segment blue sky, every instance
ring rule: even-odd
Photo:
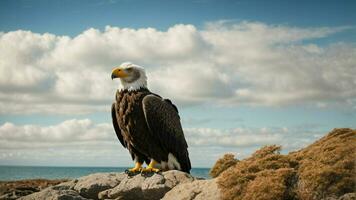
[[[0,29],[3,31],[10,31],[20,29],[29,30],[41,33],[49,32],[61,35],[69,35],[73,36],[91,27],[103,29],[106,25],[135,28],[154,27],[161,30],[164,30],[175,24],[193,24],[200,28],[207,22],[219,20],[240,20],[259,21],[271,24],[283,24],[300,27],[321,26],[347,26],[354,25],[356,20],[356,3],[351,0],[329,1],[331,0],[321,1],[310,1],[306,0],[294,1],[273,0],[268,2],[256,0],[249,1],[245,0],[195,0],[169,1],[159,0],[154,1],[134,0],[92,1],[84,0],[72,1],[68,0],[58,1],[39,0],[41,1],[24,0],[18,1],[5,0],[0,2],[1,8],[0,14],[1,20]]]
[[[233,152],[239,157],[245,157],[261,146],[275,143],[285,145],[285,152],[303,147],[336,127],[356,127],[356,95],[354,91],[356,70],[355,52],[356,30],[356,1],[234,1],[230,0],[160,1],[135,1],[123,0],[101,1],[8,1],[0,1],[0,58],[1,80],[0,93],[0,142],[4,147],[0,148],[0,162],[4,164],[25,165],[36,165],[89,166],[127,166],[131,164],[128,153],[119,145],[115,144],[109,110],[118,83],[108,80],[112,67],[128,60],[147,67],[150,88],[155,92],[169,98],[178,105],[193,161],[193,166],[208,167],[220,156],[227,152]],[[31,161],[25,156],[30,152],[39,155]],[[120,155],[119,159],[102,158],[103,154],[110,156]],[[75,162],[66,157],[76,153],[78,157]],[[30,151],[27,142],[34,142],[34,148]],[[74,147],[79,144],[83,146],[78,152]],[[201,154],[210,154],[208,158],[202,159]],[[216,144],[212,138],[222,138]],[[94,135],[102,131],[103,135]]]

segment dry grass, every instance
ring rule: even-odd
[[[299,165],[298,172],[298,178],[299,180],[297,190],[298,196],[302,199],[319,199],[334,195],[335,196],[340,196],[346,193],[355,192],[355,187],[356,173],[355,169],[356,149],[356,130],[346,129],[335,129],[330,133],[321,139],[308,147],[299,151],[291,153],[288,155],[298,160]]]
[[[255,152],[251,157],[231,165],[225,168],[226,163],[230,163],[233,157],[229,156],[224,157],[217,162],[213,168],[214,175],[218,176],[218,183],[223,199],[252,200],[265,200],[276,199],[290,200],[299,199],[308,200],[321,199],[329,197],[339,197],[344,194],[355,192],[355,186],[356,131],[351,129],[334,129],[333,131],[313,144],[301,150],[285,155],[279,154],[280,146],[267,146]]]
[[[238,161],[234,156],[233,154],[226,154],[221,158],[219,159],[211,169],[209,173],[211,177],[215,178],[216,177],[220,175],[220,173],[221,173],[230,167],[236,164]]]

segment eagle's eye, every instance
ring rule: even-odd
[[[133,68],[131,67],[126,69],[128,73],[129,72],[132,72],[133,70]]]

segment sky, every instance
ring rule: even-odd
[[[148,77],[148,86],[150,90],[172,100],[178,107],[193,167],[211,167],[217,159],[226,153],[234,153],[239,160],[245,158],[262,146],[274,144],[282,145],[282,154],[305,147],[335,128],[345,127],[356,128],[356,1],[287,1],[203,0],[163,1],[114,0],[106,1],[90,0],[64,1],[4,0],[0,2],[0,165],[71,166],[133,166],[128,150],[123,148],[117,139],[111,123],[110,109],[120,82],[110,78],[111,70],[123,62],[129,61],[145,67]]]

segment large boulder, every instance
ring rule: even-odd
[[[79,178],[77,182],[74,187],[74,190],[79,192],[80,195],[86,198],[94,199],[98,199],[98,194],[103,191],[108,189],[113,188],[119,184],[126,176],[126,174],[120,173],[95,173],[97,174],[93,174],[83,177]]]
[[[162,200],[215,200],[220,199],[220,193],[218,187],[216,183],[216,179],[212,179],[210,180],[198,180],[191,182],[178,185],[168,192],[165,195]]]
[[[19,198],[19,200],[87,200],[87,198],[82,197],[78,192],[73,189],[75,185],[76,181],[77,180],[73,180],[73,181],[66,182],[55,186],[49,187],[45,189],[35,193]]]
[[[179,171],[173,170],[171,171],[164,172],[161,174],[152,174],[152,176],[147,176],[137,175],[133,177],[128,176],[123,179],[119,185],[112,189],[104,191],[99,194],[99,199],[153,199],[160,199],[170,190],[177,185],[194,181],[196,179],[189,174]]]
[[[105,190],[112,188],[119,184],[127,175],[123,173],[97,173],[86,176],[70,181],[59,184],[45,189],[27,196],[21,198],[21,200],[35,200],[40,199],[38,200],[44,199],[43,200],[47,199],[52,200],[75,200],[94,199],[98,199],[98,193]]]

